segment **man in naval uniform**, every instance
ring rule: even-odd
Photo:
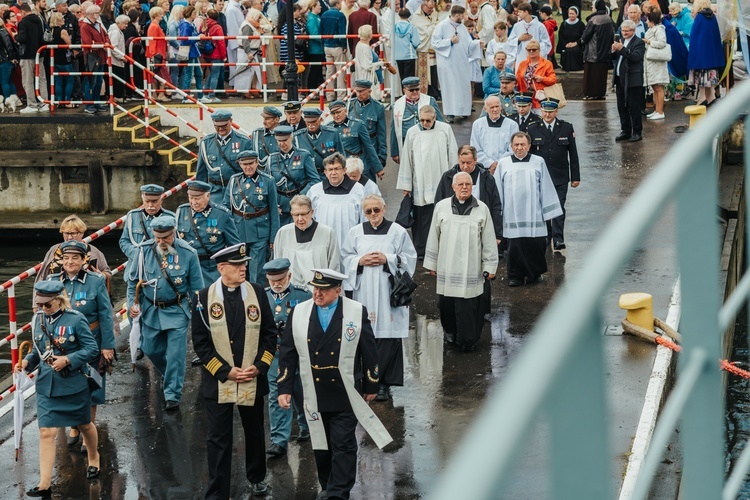
[[[329,104],[329,110],[333,119],[333,127],[339,135],[343,146],[345,156],[357,156],[362,158],[365,164],[365,172],[369,172],[373,176],[372,180],[382,179],[384,172],[384,168],[380,161],[366,126],[362,121],[347,116],[346,104],[338,100]]]
[[[542,117],[543,122],[529,126],[528,132],[531,138],[532,152],[543,158],[545,162],[555,187],[562,210],[562,215],[547,222],[549,234],[554,252],[559,252],[566,248],[564,237],[565,205],[568,189],[568,183],[573,188],[580,186],[580,168],[574,130],[572,124],[557,118],[559,100],[552,98],[541,101]]]
[[[526,92],[522,93],[517,93],[514,99],[517,111],[508,117],[517,123],[518,123],[519,131],[526,132],[530,124],[541,122],[541,118],[539,116],[532,112],[532,98],[533,94],[530,92]]]
[[[224,500],[232,497],[231,490],[234,406],[238,409],[244,433],[245,461],[245,474],[254,496],[264,496],[270,491],[265,481],[266,473],[264,415],[264,398],[268,393],[267,375],[276,350],[276,330],[267,297],[261,286],[246,281],[246,263],[250,258],[246,251],[246,245],[242,243],[222,250],[211,256],[217,263],[221,279],[198,292],[191,323],[194,348],[203,363],[202,385],[207,421],[207,456],[209,480],[204,499]]]
[[[283,108],[285,119],[279,122],[279,125],[287,125],[292,127],[295,133],[298,131],[305,129],[305,124],[302,119],[302,103],[299,101],[289,101],[284,104]]]
[[[163,389],[166,411],[173,411],[179,408],[184,380],[188,330],[190,318],[190,298],[204,286],[200,264],[195,250],[183,240],[175,238],[176,221],[174,215],[162,215],[153,220],[151,226],[154,238],[144,241],[140,246],[133,266],[127,274],[127,302],[131,318],[140,320],[141,332],[141,349],[163,376]],[[138,292],[138,304],[134,303]]]
[[[252,149],[258,153],[259,166],[261,170],[265,170],[267,166],[268,157],[279,150],[274,133],[275,128],[279,125],[279,121],[282,115],[278,109],[272,106],[265,106],[260,114],[263,121],[263,127],[257,129],[253,132],[252,139]]]
[[[333,229],[339,244],[345,240],[350,229],[364,221],[362,209],[362,202],[364,198],[364,188],[361,184],[350,179],[345,172],[345,165],[346,161],[342,155],[335,153],[325,159],[325,179],[311,188],[308,193],[314,213],[316,221]]]
[[[388,152],[385,113],[385,109],[383,105],[376,100],[371,99],[371,91],[372,82],[368,80],[355,80],[354,85],[354,91],[357,98],[348,100],[348,117],[361,121],[365,124],[381,165],[384,169],[386,164]],[[376,182],[376,171],[372,169],[368,169],[364,171],[364,175],[374,182]]]
[[[219,277],[216,262],[211,259],[211,255],[226,247],[240,243],[236,223],[228,209],[223,205],[212,202],[211,197],[213,193],[212,184],[195,180],[188,182],[187,192],[188,202],[179,206],[176,213],[178,236],[196,250],[200,263],[204,283],[210,283],[216,281]]]
[[[504,71],[500,77],[500,91],[498,95],[501,103],[501,111],[503,116],[508,117],[516,112],[514,101],[516,93],[515,88],[517,80],[515,74],[510,71]]]
[[[305,414],[309,425],[320,485],[323,491],[317,498],[347,499],[356,479],[357,449],[356,429],[359,421],[378,447],[382,448],[393,440],[367,404],[375,398],[378,388],[377,348],[366,308],[359,303],[341,296],[341,285],[346,276],[330,269],[316,269],[311,284],[314,288],[312,299],[297,305],[290,314],[281,341],[279,357],[279,406],[290,409],[296,371],[299,370],[303,387]]]
[[[322,110],[315,108],[307,108],[302,112],[306,127],[296,132],[294,138],[295,144],[295,148],[307,150],[313,157],[318,174],[323,174],[323,159],[336,152],[344,154],[344,148],[339,135],[334,128],[328,125],[322,125]]]
[[[419,119],[418,110],[425,106],[430,106],[435,109],[437,120],[443,122],[445,121],[435,99],[427,94],[420,93],[420,81],[418,77],[407,77],[402,80],[404,95],[397,100],[394,104],[392,115],[390,139],[390,144],[391,150],[390,155],[396,163],[400,163],[400,152],[403,147],[403,142],[409,129],[413,126],[419,124]]]
[[[154,219],[162,215],[170,215],[174,217],[174,213],[162,208],[164,188],[154,184],[140,186],[142,206],[127,213],[119,243],[120,249],[129,260],[123,276],[127,279],[127,271],[136,265],[135,259],[138,255],[139,246],[145,241],[154,238],[151,229],[151,225]]]
[[[265,288],[269,303],[273,311],[279,342],[290,313],[296,305],[311,298],[312,294],[305,289],[291,284],[292,273],[290,272],[291,262],[285,258],[278,258],[270,261],[263,266],[270,286]],[[266,453],[273,457],[285,455],[290,440],[293,416],[291,411],[280,407],[278,403],[278,355],[273,360],[269,373],[269,396],[268,400],[270,425],[270,445]],[[297,437],[298,442],[309,441],[309,429],[304,414],[301,382],[297,374],[293,390],[293,400],[300,432]]]
[[[478,161],[493,174],[500,158],[511,155],[510,144],[510,137],[519,130],[518,124],[511,119],[502,116],[502,110],[500,98],[494,94],[484,100],[484,109],[487,114],[483,117],[479,117],[472,125],[470,144],[476,149]]]
[[[218,110],[211,115],[216,132],[205,136],[199,146],[197,167],[195,180],[206,182],[211,185],[211,200],[215,206],[222,203],[226,186],[230,177],[239,171],[236,165],[236,155],[241,151],[252,148],[252,143],[250,138],[238,131],[232,129],[232,113],[226,110]]]
[[[320,181],[320,177],[315,166],[311,153],[306,150],[295,148],[293,144],[293,129],[288,126],[278,126],[275,132],[279,150],[268,158],[268,167],[266,172],[273,176],[278,196],[278,206],[280,217],[280,224],[284,225],[292,222],[290,212],[290,199],[299,194],[306,194],[312,185]]]
[[[258,154],[254,151],[244,151],[239,153],[238,160],[242,173],[236,174],[231,178],[225,194],[224,205],[230,210],[237,226],[240,241],[247,243],[248,254],[251,258],[248,267],[248,280],[253,283],[262,283],[262,267],[268,259],[269,254],[273,247],[273,241],[280,226],[278,208],[278,199],[274,180],[269,173],[258,171]]]

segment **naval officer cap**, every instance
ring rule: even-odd
[[[518,81],[516,76],[513,72],[509,71],[504,71],[500,76],[500,81],[503,82],[514,82]]]
[[[514,102],[518,105],[524,106],[531,105],[533,98],[533,94],[529,92],[525,92],[519,93],[514,97]]]
[[[541,101],[540,100],[541,109],[547,111],[553,111],[558,109],[559,105],[559,99],[548,97]]]
[[[64,289],[64,283],[58,280],[52,281],[40,281],[33,286],[36,293],[36,304],[45,304],[56,298],[62,294]]]
[[[335,100],[328,105],[329,111],[340,108],[345,107],[346,107],[346,105],[343,101],[339,100]]]
[[[227,110],[218,110],[210,115],[213,122],[226,122],[232,119],[232,113]]]
[[[368,89],[372,87],[372,81],[363,79],[358,79],[354,81],[354,88],[357,89]]]
[[[343,280],[347,279],[347,276],[339,272],[329,269],[313,269],[314,274],[313,279],[308,283],[316,288],[327,289],[337,287],[341,285]]]
[[[301,110],[303,104],[299,101],[289,101],[284,104],[284,111],[287,112],[295,112]]]
[[[272,260],[268,262],[263,266],[263,270],[269,280],[274,279],[280,279],[286,276],[291,266],[291,262],[286,258],[278,258]]]
[[[320,118],[322,115],[323,111],[318,108],[307,108],[302,111],[302,113],[304,118],[314,120]]]
[[[276,108],[277,107],[269,106],[264,106],[263,109],[260,114],[262,117],[269,118],[280,118],[282,115],[281,111]]]
[[[164,237],[169,235],[173,233],[175,229],[176,225],[176,220],[174,216],[166,214],[154,218],[151,224],[151,228],[155,237]]]
[[[217,252],[210,257],[218,263],[226,262],[232,264],[240,264],[250,260],[251,258],[247,254],[247,250],[246,243],[239,243],[223,249]]]
[[[402,80],[402,84],[403,88],[408,89],[419,88],[420,86],[420,79],[417,77],[407,77]]]
[[[88,250],[88,246],[84,243],[79,241],[71,240],[63,243],[60,247],[62,254],[78,254],[84,256],[86,256]]]
[[[192,193],[196,194],[200,194],[211,191],[211,185],[207,183],[202,181],[193,180],[187,182],[187,190],[188,194]]]
[[[140,187],[140,191],[142,195],[149,197],[161,197],[165,190],[163,187],[155,184],[148,184]]]
[[[274,129],[274,134],[275,136],[284,137],[289,136],[293,134],[294,130],[291,126],[283,125],[279,126]]]

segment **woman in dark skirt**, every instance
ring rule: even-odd
[[[579,11],[577,7],[573,6],[568,9],[568,17],[561,25],[559,29],[558,42],[556,51],[561,55],[561,66],[564,71],[580,71],[584,69],[583,58],[583,52],[578,42],[582,37],[585,27],[584,23],[579,18]]]
[[[83,315],[71,309],[69,300],[65,294],[63,283],[59,281],[42,281],[35,285],[36,305],[42,312],[37,314],[33,321],[34,327],[32,337],[35,346],[32,351],[14,370],[23,369],[30,372],[39,367],[39,373],[36,379],[37,418],[40,431],[40,480],[38,485],[27,492],[27,496],[51,498],[51,480],[55,456],[55,436],[58,428],[77,426],[83,435],[83,439],[88,449],[88,467],[86,473],[88,480],[99,477],[100,457],[98,451],[97,431],[91,420],[91,394],[86,376],[83,371],[89,363],[98,359],[99,351],[95,340]]]
[[[588,22],[579,43],[583,48],[584,69],[583,90],[583,99],[603,100],[606,96],[608,72],[611,62],[611,49],[614,39],[614,25],[608,12],[605,0],[597,0],[595,4],[596,11],[587,18]]]
[[[115,345],[113,313],[104,275],[84,270],[88,249],[85,243],[78,241],[67,241],[61,245],[63,272],[50,276],[49,280],[62,282],[72,307],[85,316],[91,331],[103,356],[110,362],[114,359],[114,351]],[[92,392],[91,422],[95,422],[97,405],[105,404],[105,392],[106,374],[102,374],[102,387]],[[79,431],[73,426],[68,437],[68,447],[76,446],[81,440]],[[86,446],[83,444],[81,451],[86,452]]]

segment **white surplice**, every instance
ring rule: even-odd
[[[297,243],[295,224],[289,223],[278,230],[274,243],[274,258],[287,258],[291,262],[292,284],[310,290],[309,280],[312,280],[314,274],[313,269],[330,269],[338,271],[341,265],[340,251],[337,237],[333,229],[324,224],[318,223],[311,241],[304,243]]]
[[[370,252],[381,252],[386,255],[388,270],[395,275],[397,268],[397,255],[401,260],[401,270],[406,271],[413,276],[416,268],[417,254],[412,242],[406,230],[396,223],[392,223],[383,234],[365,234],[364,225],[370,226],[369,221],[351,228],[342,249],[343,270],[353,288],[353,298],[364,305],[367,309],[374,333],[376,338],[408,338],[409,328],[409,310],[408,306],[394,308],[390,306],[390,290],[389,275],[382,266],[363,266],[361,274],[358,274],[359,261],[361,257]]]
[[[512,135],[519,131],[518,123],[506,117],[501,117],[502,123],[500,127],[490,127],[488,116],[482,116],[475,120],[473,124],[470,139],[470,145],[477,149],[477,161],[482,164],[485,168],[489,169],[491,164],[513,153],[510,147]]]
[[[526,161],[513,161],[514,155],[503,158],[499,163],[494,175],[502,202],[503,210],[503,238],[542,237],[547,235],[546,221],[561,216],[563,212],[553,183],[547,169],[544,159],[535,155],[529,154]]]
[[[437,68],[443,102],[443,114],[453,116],[471,116],[472,97],[470,84],[471,80],[470,53],[472,44],[479,44],[479,40],[472,40],[466,28],[463,24],[452,22],[449,18],[440,22],[435,29],[432,38],[432,47],[435,52],[437,60]],[[454,35],[458,36],[459,42],[454,44],[451,40]]]
[[[545,26],[535,18],[529,23],[519,20],[513,27],[508,37],[508,41],[511,46],[515,48],[515,61],[516,65],[527,58],[528,54],[526,50],[526,45],[533,39],[538,41],[540,45],[540,54],[544,59],[548,55],[552,48],[550,37]],[[533,37],[528,40],[521,42],[517,39],[522,35],[528,33]],[[507,61],[505,66],[508,67]]]
[[[339,243],[344,241],[350,229],[364,220],[362,209],[362,202],[365,195],[364,188],[360,183],[352,181],[354,185],[348,194],[328,194],[324,191],[323,182],[313,185],[307,193],[312,202],[315,220],[332,228]]]
[[[456,140],[450,125],[436,121],[433,128],[428,130],[423,130],[420,124],[410,128],[406,136],[401,154],[397,184],[399,190],[411,191],[414,205],[421,206],[433,204],[437,188],[444,173],[458,163],[457,152],[458,148]]]

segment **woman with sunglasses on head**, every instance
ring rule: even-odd
[[[389,277],[400,270],[413,276],[417,261],[417,252],[406,230],[399,225],[385,219],[385,201],[380,195],[370,194],[364,198],[362,206],[367,221],[350,229],[342,248],[343,270],[353,290],[353,299],[366,306],[377,344],[380,385],[375,401],[386,401],[391,398],[390,386],[403,386],[403,350],[402,339],[409,335],[409,306],[391,307],[390,298],[391,288]]]
[[[95,363],[99,355],[99,350],[86,318],[72,308],[61,281],[43,281],[35,285],[35,305],[41,312],[36,314],[33,323],[32,337],[34,345],[32,352],[14,367],[14,371],[24,370],[29,373],[39,367],[39,372],[36,378],[37,419],[40,430],[40,479],[38,485],[28,491],[27,495],[33,497],[51,498],[52,490],[51,480],[55,457],[55,437],[59,427],[78,427],[87,447],[88,456],[87,479],[96,479],[99,475],[100,463],[97,432],[91,417],[91,392],[85,371],[88,363]]]
[[[84,243],[73,240],[61,244],[63,272],[49,276],[48,280],[62,282],[71,303],[71,307],[84,315],[88,323],[91,332],[103,357],[110,363],[114,360],[114,351],[115,345],[113,313],[105,278],[98,274],[88,271],[84,267],[87,249]],[[102,387],[92,392],[91,421],[95,422],[97,405],[105,403],[105,380],[106,372],[102,376]],[[70,431],[67,442],[69,447],[73,447],[81,441],[80,431],[73,427]],[[87,452],[85,443],[81,448],[81,452]],[[98,369],[98,360],[93,366]]]

